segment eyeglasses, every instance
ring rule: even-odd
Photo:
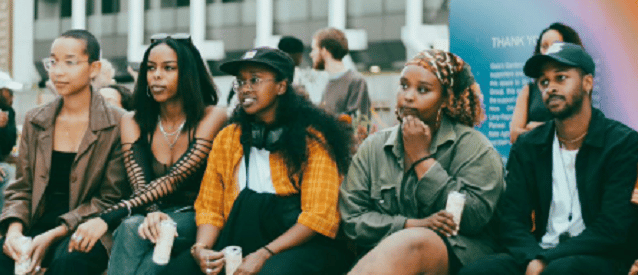
[[[164,40],[169,38],[174,40],[179,41],[190,43],[192,44],[192,42],[190,34],[186,33],[167,34],[165,33],[157,33],[159,34],[155,34],[150,37],[150,43],[154,43],[158,41]]]
[[[268,79],[264,79],[256,77],[254,77],[247,80],[243,80],[237,79],[233,80],[232,87],[235,92],[238,93],[244,88],[246,87],[246,84],[251,90],[255,87],[258,87],[263,83],[267,81],[274,81],[276,80],[272,78]]]
[[[64,68],[69,68],[77,66],[80,63],[86,62],[89,63],[89,61],[87,60],[80,61],[78,60],[65,60],[59,63],[58,65],[58,61],[50,57],[42,59],[42,61],[43,65],[46,71],[49,71],[56,67],[60,66]]]

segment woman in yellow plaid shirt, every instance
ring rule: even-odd
[[[196,203],[197,241],[190,252],[178,256],[180,272],[191,273],[219,274],[225,268],[232,268],[229,259],[224,257],[223,248],[230,246],[241,246],[244,257],[235,274],[338,274],[348,268],[351,257],[342,242],[335,241],[340,221],[337,206],[340,181],[347,169],[352,138],[349,126],[314,106],[306,99],[295,93],[291,85],[294,72],[294,63],[288,55],[280,50],[268,48],[256,48],[246,53],[241,59],[225,63],[219,69],[237,77],[232,85],[240,101],[230,120],[231,124],[222,130],[214,141],[207,168]]]

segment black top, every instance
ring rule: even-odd
[[[638,133],[630,128],[616,121],[606,118],[601,111],[592,108],[592,116],[587,134],[576,157],[576,181],[583,218],[586,228],[582,233],[551,249],[542,249],[539,244],[548,224],[550,206],[552,198],[552,147],[555,134],[555,122],[552,120],[522,135],[512,147],[507,165],[506,188],[499,211],[503,214],[500,224],[500,241],[514,257],[523,262],[539,258],[548,262],[560,258],[577,255],[587,255],[618,258],[627,257],[628,238],[632,232],[631,226],[638,216],[636,209],[629,203],[637,176],[638,154]],[[535,232],[530,232],[532,225],[531,212],[535,212]]]
[[[546,107],[542,99],[542,93],[538,87],[535,82],[530,82],[528,85],[529,89],[528,112],[528,122],[545,122],[554,119],[550,112]]]
[[[69,212],[70,184],[70,178],[71,168],[76,155],[76,152],[63,152],[54,150],[52,153],[52,158],[50,172],[50,179],[44,193],[44,200],[45,206],[42,215],[36,224],[40,227],[53,228],[59,224],[57,220],[59,216]]]
[[[162,198],[157,202],[160,209],[178,206],[193,206],[198,194],[206,167],[207,166],[203,164],[193,176],[186,178],[184,183],[182,183],[180,188],[170,195]],[[155,155],[151,153],[150,156],[153,175],[150,179],[154,180],[169,173],[171,166],[162,163],[156,159]],[[139,139],[138,141],[146,146],[150,149],[150,144],[143,139]],[[189,138],[189,146],[192,145],[193,140]]]
[[[132,144],[130,149],[124,151],[124,161],[133,191],[131,198],[122,201],[105,210],[100,216],[111,228],[121,221],[128,213],[127,205],[130,205],[131,211],[138,212],[144,212],[162,210],[172,207],[192,207],[197,196],[206,167],[207,161],[212,145],[212,141],[202,139],[189,136],[189,149],[170,167],[157,161],[151,150],[152,141],[143,137],[148,136],[142,134],[138,140]]]

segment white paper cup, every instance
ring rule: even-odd
[[[225,260],[225,269],[226,275],[230,275],[234,274],[243,261],[242,248],[238,246],[229,246],[225,248],[224,247],[223,252]]]
[[[466,199],[465,194],[455,191],[454,191],[450,193],[449,192],[446,207],[446,211],[453,215],[453,219],[456,225],[460,227],[461,220],[462,214]],[[458,232],[458,228],[456,233]]]
[[[163,220],[160,224],[160,230],[159,237],[155,246],[153,257],[153,262],[159,265],[165,265],[169,262],[174,239],[176,231],[176,223],[169,219]]]
[[[27,274],[28,269],[31,264],[31,258],[26,255],[31,246],[32,242],[32,238],[30,237],[23,236],[18,239],[19,246],[18,249],[20,250],[21,256],[19,260],[15,262],[15,267],[14,271],[15,275],[22,275]]]

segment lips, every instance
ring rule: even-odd
[[[565,99],[561,96],[551,96],[546,100],[546,104],[549,105],[551,105],[559,103],[560,101],[564,101]]]
[[[242,98],[240,102],[243,107],[245,108],[249,107],[255,103],[257,101],[253,98]]]
[[[153,85],[149,86],[149,87],[151,91],[151,92],[156,93],[160,93],[166,90],[166,86],[158,85]]]
[[[418,111],[417,109],[404,107],[403,108],[399,108],[398,113],[400,118],[401,116],[402,118],[408,116],[408,115],[417,116],[419,112]]]
[[[54,81],[53,83],[56,88],[63,87],[69,84],[70,83],[66,82]]]

